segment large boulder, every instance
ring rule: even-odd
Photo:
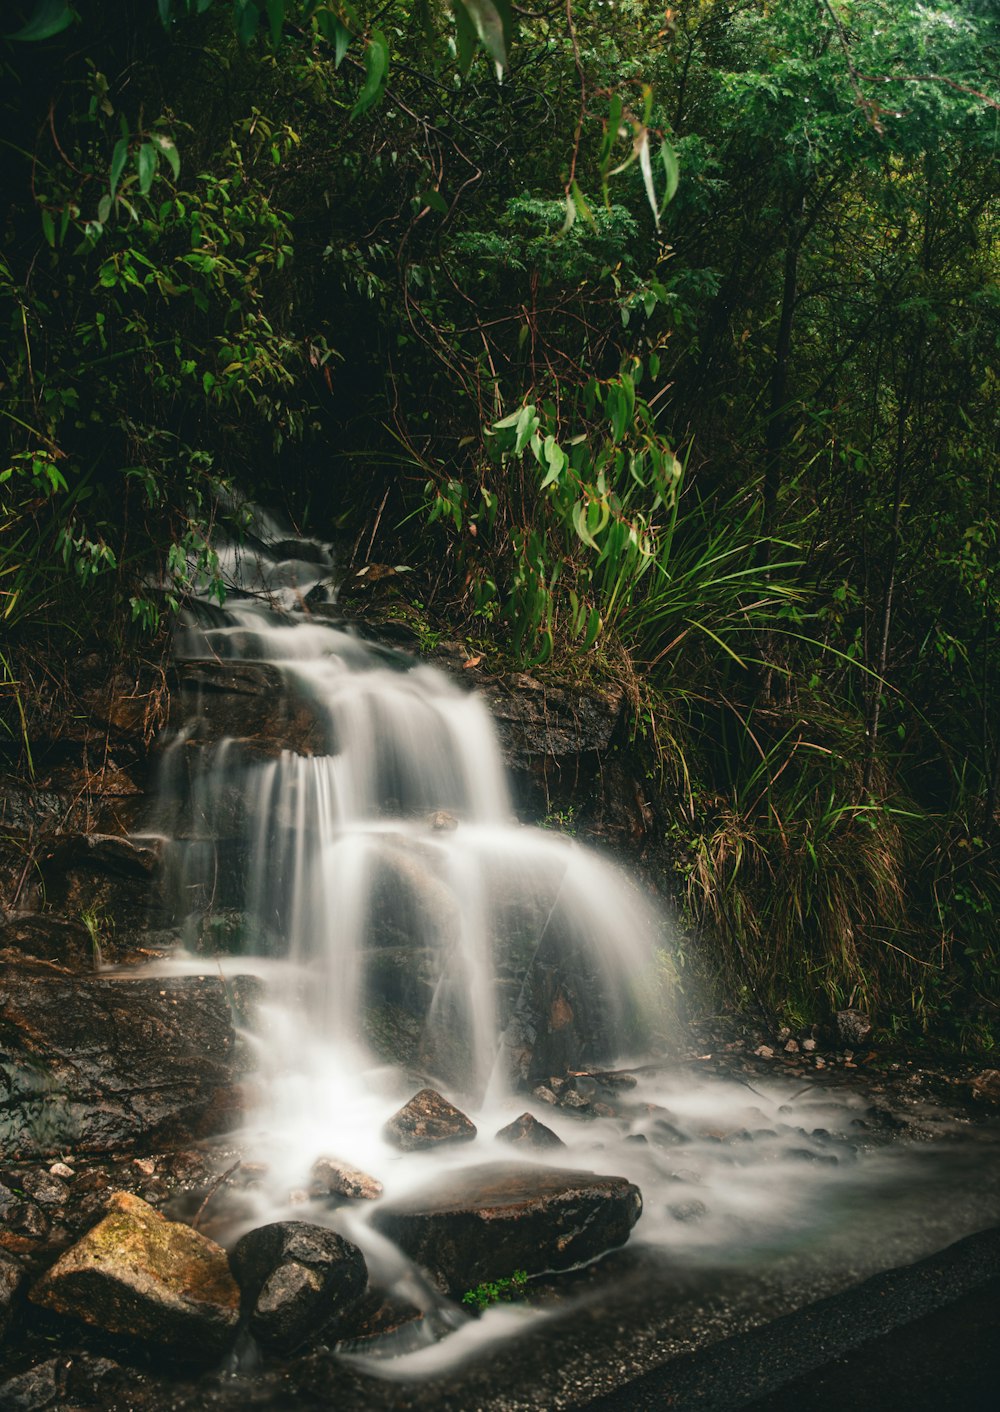
[[[383,1129],[386,1140],[404,1151],[429,1149],[443,1143],[469,1141],[476,1137],[478,1131],[470,1119],[434,1089],[423,1088],[401,1109],[388,1120]]]
[[[225,1252],[218,1245],[186,1225],[171,1222],[138,1197],[119,1191],[109,1201],[107,1215],[56,1262],[29,1291],[32,1302],[62,1314],[74,1316],[106,1332],[128,1335],[170,1346],[194,1357],[217,1354],[234,1336],[239,1318],[239,1290],[231,1275]]]
[[[59,1154],[68,1150],[95,1153],[154,1148],[224,1130],[239,1120],[238,1064],[229,994],[221,977],[121,978],[58,975],[49,968],[0,965],[0,1147],[8,1158]]]
[[[430,1273],[442,1289],[458,1295],[482,1282],[508,1277],[521,1268],[531,1274],[581,1265],[624,1243],[643,1208],[639,1189],[623,1178],[512,1163],[496,1163],[477,1166],[436,1178],[432,1184],[378,1209],[373,1218],[376,1227]]]
[[[249,1232],[237,1243],[230,1256],[230,1264],[240,1284],[252,1334],[262,1343],[283,1350],[292,1349],[358,1303],[367,1287],[367,1268],[362,1251],[330,1229],[303,1222],[276,1222]]]

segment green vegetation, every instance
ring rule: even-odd
[[[462,1303],[470,1306],[480,1312],[497,1303],[516,1301],[524,1297],[528,1282],[527,1272],[523,1270],[515,1270],[511,1276],[488,1282],[484,1282],[462,1295]]]
[[[1000,19],[991,0],[685,0],[670,11],[638,0],[517,10],[500,3],[149,3],[126,29],[115,6],[24,2],[25,32],[4,41],[0,378],[10,446],[0,470],[0,691],[11,752],[30,749],[33,681],[74,642],[109,637],[125,653],[145,648],[196,578],[223,591],[209,540],[214,519],[245,496],[283,502],[298,524],[341,543],[346,566],[405,562],[427,644],[444,622],[516,665],[560,676],[612,673],[627,684],[638,742],[668,809],[678,888],[697,944],[686,953],[725,998],[811,1019],[853,1000],[886,1028],[988,1047],[998,1033],[1000,889],[1000,551],[996,409],[1000,363]]]

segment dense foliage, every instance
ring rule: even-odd
[[[211,519],[241,495],[284,500],[298,523],[343,541],[354,568],[379,555],[427,568],[425,600],[514,661],[543,671],[624,673],[644,748],[668,809],[680,893],[723,993],[806,1019],[853,1000],[872,1008],[884,1026],[937,1025],[968,1044],[992,1044],[1000,998],[998,824],[1000,781],[1000,573],[997,403],[1000,327],[1000,19],[989,0],[686,0],[667,12],[638,0],[510,9],[492,4],[182,3],[65,4],[24,5],[25,33],[5,41],[0,355],[10,454],[0,474],[0,655],[13,743],[40,654],[103,625],[132,651],[211,562]]]

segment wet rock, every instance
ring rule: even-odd
[[[383,1193],[383,1186],[378,1180],[363,1171],[337,1159],[322,1157],[315,1162],[311,1171],[312,1189],[315,1194],[322,1196],[342,1197],[351,1200],[377,1200]]]
[[[1000,1107],[1000,1070],[992,1069],[986,1069],[976,1075],[971,1082],[971,1091],[974,1098],[981,1102]]]
[[[336,1341],[336,1346],[345,1351],[363,1351],[368,1346],[392,1338],[397,1345],[409,1335],[413,1335],[413,1346],[419,1346],[419,1330],[425,1318],[424,1311],[403,1299],[370,1289],[359,1303],[345,1315],[338,1317],[325,1332],[326,1337]]]
[[[430,815],[428,821],[433,831],[454,831],[458,826],[458,820],[456,816],[444,810],[437,810]]]
[[[43,1206],[59,1206],[68,1199],[69,1189],[64,1181],[57,1176],[43,1171],[27,1171],[20,1176],[20,1186],[31,1199]]]
[[[24,1280],[24,1271],[19,1262],[7,1253],[0,1251],[0,1341],[5,1336],[13,1311],[14,1303],[18,1292]]]
[[[83,923],[45,913],[35,913],[11,917],[0,923],[0,946],[13,962],[21,957],[54,964],[72,971],[93,970],[96,960],[93,939]]]
[[[484,1281],[508,1277],[520,1268],[530,1274],[582,1264],[625,1242],[643,1207],[639,1189],[623,1178],[509,1163],[498,1163],[472,1167],[437,1179],[430,1185],[402,1199],[382,1205],[374,1214],[374,1225],[430,1273],[442,1289],[457,1295]]]
[[[870,1018],[863,1012],[853,1007],[836,1012],[835,1023],[838,1036],[841,1042],[846,1045],[851,1044],[859,1045],[865,1042],[872,1032],[872,1024]]]
[[[61,1178],[72,1178],[74,1175],[74,1169],[64,1162],[60,1161],[51,1165],[48,1170],[50,1175]]]
[[[424,1087],[384,1125],[383,1134],[388,1141],[405,1151],[420,1150],[430,1148],[440,1143],[470,1141],[477,1136],[476,1127],[463,1113],[434,1089]]]
[[[239,1291],[231,1275],[224,1250],[188,1226],[169,1221],[138,1197],[119,1191],[110,1198],[107,1215],[60,1259],[30,1290],[31,1301],[62,1314],[74,1316],[106,1332],[133,1336],[168,1345],[194,1357],[217,1353],[234,1335],[238,1321]]]
[[[276,665],[250,661],[197,661],[176,663],[176,678],[171,696],[170,725],[187,730],[187,744],[195,749],[227,738],[240,743],[238,749],[249,758],[263,758],[279,755],[284,748],[306,756],[329,753],[333,746],[327,726],[308,703],[292,694],[283,673]]]
[[[239,1094],[234,1033],[226,985],[217,977],[134,978],[70,977],[0,965],[0,1148],[10,1157],[57,1155],[69,1149],[79,1152],[112,1152],[154,1147],[223,1131],[238,1119]]]
[[[565,1146],[561,1138],[549,1128],[537,1120],[532,1114],[526,1112],[496,1133],[497,1140],[516,1145],[540,1149]]]
[[[775,1052],[773,1048],[765,1044],[761,1044],[754,1050],[754,1054],[758,1057],[769,1060],[775,1058]]]
[[[148,879],[152,877],[158,861],[158,850],[155,845],[143,840],[136,840],[120,835],[93,833],[80,834],[66,843],[75,858],[95,869],[115,875]]]
[[[0,1248],[16,1252],[30,1252],[48,1235],[49,1221],[40,1207],[25,1197],[23,1189],[18,1187],[12,1188],[0,1183]]]
[[[361,1251],[330,1229],[294,1221],[269,1224],[250,1232],[238,1242],[229,1259],[242,1291],[244,1308],[248,1313],[250,1330],[260,1342],[285,1350],[297,1347],[335,1317],[352,1308],[361,1298],[367,1286],[367,1267]]]
[[[7,1412],[77,1412],[78,1408],[116,1406],[120,1404],[106,1401],[102,1395],[109,1380],[121,1372],[119,1366],[110,1360],[85,1354],[75,1354],[71,1357],[52,1358],[33,1367],[0,1385],[0,1406]]]

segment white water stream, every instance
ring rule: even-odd
[[[283,1217],[329,1221],[364,1247],[374,1279],[425,1306],[434,1300],[406,1260],[368,1226],[366,1203],[333,1211],[304,1201],[312,1165],[321,1155],[342,1159],[375,1175],[392,1198],[453,1167],[522,1155],[491,1136],[527,1108],[568,1144],[551,1155],[524,1153],[525,1160],[628,1176],[642,1188],[646,1207],[632,1242],[665,1247],[673,1260],[732,1265],[798,1242],[835,1221],[838,1199],[899,1169],[896,1154],[865,1151],[860,1097],[798,1093],[777,1080],[751,1089],[734,1082],[644,1075],[617,1113],[584,1121],[517,1088],[550,1053],[576,1068],[639,1059],[649,1033],[670,1030],[656,952],[670,945],[668,925],[625,876],[571,839],[517,824],[492,723],[482,699],[441,672],[324,621],[321,591],[334,568],[323,545],[301,544],[279,550],[223,551],[233,594],[224,611],[207,605],[191,614],[177,634],[176,657],[224,674],[228,665],[263,664],[280,675],[282,699],[301,704],[324,747],[311,755],[236,736],[200,743],[196,716],[179,730],[165,751],[157,828],[165,842],[165,897],[184,945],[171,968],[262,977],[266,991],[248,1040],[256,1054],[257,1103],[239,1140],[246,1160],[260,1162],[260,1175],[244,1196],[245,1226]],[[381,1136],[384,1122],[427,1079],[472,1116],[481,1134],[474,1143],[403,1155]],[[526,1314],[501,1310],[479,1324],[479,1340],[517,1333]],[[473,1336],[466,1331],[445,1340],[459,1359]],[[434,1370],[450,1355],[444,1350],[422,1358]],[[225,935],[225,954],[213,955],[212,938]]]

